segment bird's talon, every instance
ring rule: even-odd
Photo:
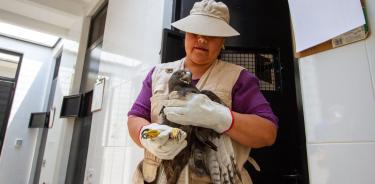
[[[160,134],[160,131],[156,130],[148,129],[146,129],[142,131],[142,138],[145,139],[152,139],[156,137]]]
[[[179,140],[181,136],[181,130],[177,128],[172,128],[170,135],[170,138],[177,140]]]

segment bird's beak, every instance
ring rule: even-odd
[[[182,76],[180,80],[187,84],[190,84],[192,79],[192,73],[188,71],[187,70],[183,76]]]

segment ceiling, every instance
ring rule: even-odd
[[[65,37],[75,22],[84,16],[91,15],[93,11],[102,0],[0,0],[0,21],[28,28],[47,33],[56,35],[61,37]]]

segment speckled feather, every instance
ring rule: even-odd
[[[163,118],[163,124],[173,127],[179,128],[187,133],[187,146],[172,160],[163,160],[161,164],[164,169],[168,184],[173,184],[177,183],[179,176],[186,165],[189,164],[189,169],[198,176],[210,176],[213,183],[220,183],[224,181],[226,183],[233,183],[233,175],[235,174],[233,170],[224,177],[220,167],[225,167],[220,165],[217,151],[217,147],[220,134],[211,129],[192,126],[185,126],[174,123],[166,119],[163,109],[160,112]],[[184,70],[178,70],[172,74],[168,84],[169,86],[169,93],[177,90],[178,97],[182,99],[191,93],[204,94],[209,97],[213,101],[223,104],[220,98],[212,92],[207,90],[199,91],[195,86],[191,84],[191,73]],[[225,149],[225,147],[221,147],[220,149]],[[214,139],[215,143],[212,142]]]

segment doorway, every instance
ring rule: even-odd
[[[19,72],[21,64],[23,54],[2,49],[0,49],[0,157],[4,140],[8,123],[10,113],[14,96]]]
[[[303,117],[303,113],[299,83],[299,77],[298,66],[293,56],[293,52],[288,2],[287,0],[272,1],[254,0],[250,1],[232,0],[221,0],[227,5],[231,12],[231,25],[242,35],[235,37],[227,38],[225,42],[225,51],[221,53],[221,59],[241,65],[251,71],[259,78],[262,92],[271,105],[274,112],[279,117],[278,138],[273,146],[260,149],[253,149],[251,155],[257,161],[261,168],[261,172],[257,172],[248,164],[244,165],[250,173],[255,184],[309,184],[307,162],[305,132]],[[200,0],[174,0],[174,8],[172,18],[172,22],[180,19],[188,15],[193,4]]]

